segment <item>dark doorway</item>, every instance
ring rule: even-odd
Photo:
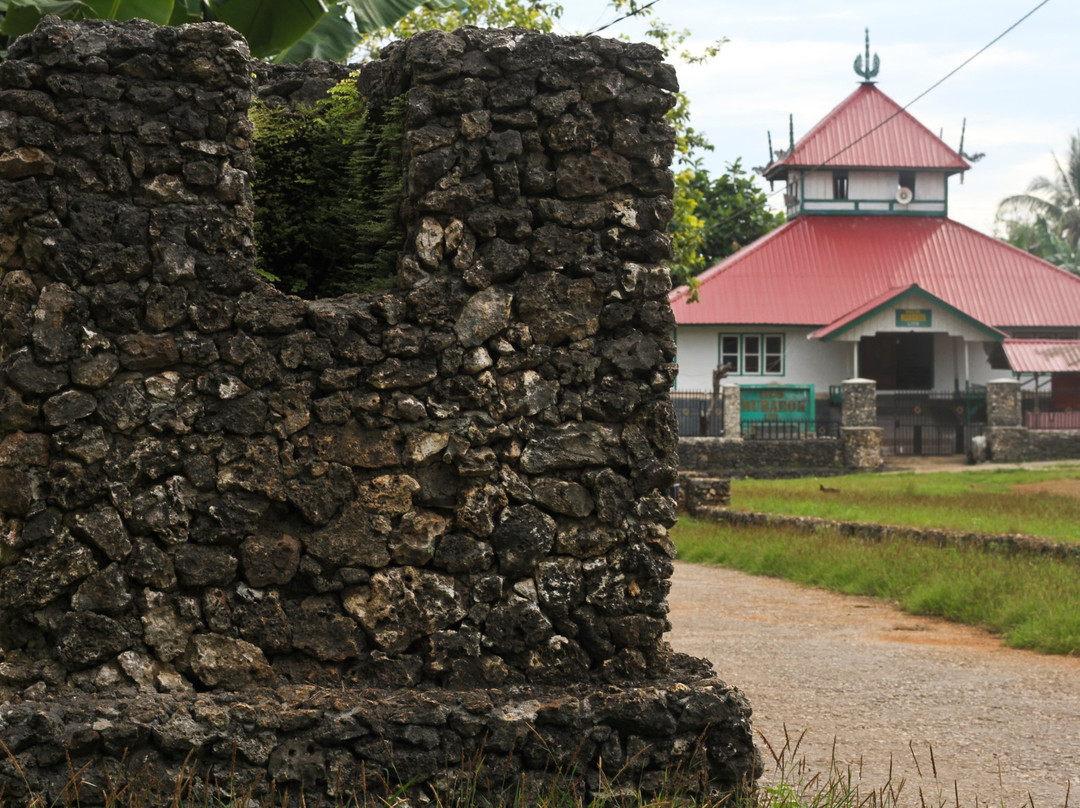
[[[933,388],[933,334],[909,333],[882,333],[871,337],[863,337],[859,344],[859,367],[861,377],[875,380],[879,390],[929,390]]]

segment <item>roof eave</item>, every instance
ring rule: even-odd
[[[924,289],[915,282],[906,286],[891,290],[882,295],[879,302],[856,315],[854,310],[843,315],[832,322],[808,335],[808,339],[818,339],[825,342],[832,341],[855,326],[878,314],[903,296],[913,293],[950,313],[984,333],[990,340],[1000,342],[1006,338],[1006,334],[1000,330],[981,321],[964,311]]]

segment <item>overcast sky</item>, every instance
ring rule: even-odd
[[[663,21],[692,31],[696,43],[728,38],[719,56],[703,66],[678,65],[681,85],[691,100],[692,122],[716,147],[704,162],[711,174],[722,173],[729,162],[741,157],[745,167],[762,166],[768,162],[768,130],[776,148],[787,147],[788,115],[793,113],[796,140],[854,90],[859,80],[851,66],[864,49],[864,29],[869,27],[871,53],[880,56],[879,88],[904,107],[1040,4],[1039,0],[661,0],[653,7]],[[967,119],[964,152],[986,154],[963,179],[950,180],[950,217],[992,235],[996,205],[1005,196],[1025,191],[1032,177],[1053,174],[1052,152],[1064,156],[1069,136],[1080,129],[1080,3],[1075,0],[1049,0],[1022,23],[944,83],[910,107],[908,111],[955,149],[959,147],[963,118]],[[566,0],[561,33],[585,31],[615,18],[604,0]],[[601,34],[640,37],[640,27],[627,20]]]

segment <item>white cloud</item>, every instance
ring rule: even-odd
[[[881,56],[880,89],[904,106],[986,45],[1035,5],[1010,0],[831,0],[827,3],[808,3],[804,0],[771,0],[767,5],[740,0],[682,0],[677,4],[656,6],[658,16],[674,26],[692,30],[692,48],[728,36],[719,56],[707,65],[677,65],[681,84],[691,101],[692,124],[716,145],[717,153],[705,157],[705,165],[714,174],[738,156],[747,167],[764,163],[768,156],[766,132],[771,131],[776,148],[787,144],[789,112],[794,114],[797,139],[854,89],[858,81],[852,70],[853,60],[864,51],[863,30],[869,26],[871,53]],[[1080,2],[1049,3],[913,106],[910,113],[955,149],[959,144],[962,121],[967,118],[965,150],[986,152],[987,157],[972,168],[961,187],[957,177],[950,184],[950,212],[956,219],[991,233],[997,203],[1002,197],[1022,191],[1033,176],[1051,172],[1050,152],[1063,153],[1070,135],[1080,129],[1080,114],[1074,101],[1080,74],[1080,49],[1075,47],[1076,31],[1080,30]],[[604,18],[602,0],[580,0],[567,10],[566,17]],[[640,36],[642,27],[629,20],[604,34]]]

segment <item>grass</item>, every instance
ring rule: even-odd
[[[845,537],[824,528],[810,533],[768,526],[737,527],[683,517],[671,532],[681,559],[691,562],[717,564],[759,575],[768,575],[848,594],[866,595],[897,603],[901,608],[915,614],[936,616],[987,629],[1001,636],[1009,646],[1057,654],[1080,654],[1080,568],[1074,563],[1048,558],[961,547],[938,547],[900,540],[871,541]]]
[[[1059,467],[1035,470],[976,470],[952,473],[853,475],[822,480],[811,478],[784,480],[732,480],[731,509],[893,525],[940,528],[1003,534],[1021,533],[1062,542],[1080,543],[1080,498],[1025,487],[1034,484],[1075,479],[1080,490],[1080,467]],[[823,493],[821,485],[837,491]]]

